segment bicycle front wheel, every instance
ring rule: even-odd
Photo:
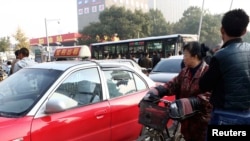
[[[139,141],[166,141],[164,139],[164,135],[161,133],[154,134],[150,133],[146,133],[142,135],[136,140]]]

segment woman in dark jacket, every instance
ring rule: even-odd
[[[176,99],[185,98],[196,97],[201,94],[201,92],[199,88],[199,80],[202,75],[207,71],[208,67],[208,66],[204,60],[203,62],[202,54],[202,50],[200,44],[197,42],[191,42],[184,46],[184,51],[183,53],[185,66],[179,74],[172,80],[164,84],[151,89],[148,93],[149,94],[157,95],[160,97],[174,95],[176,96]],[[182,121],[181,126],[181,133],[183,134],[185,141],[205,141],[207,127],[210,116],[210,110],[206,111],[205,109],[191,117],[186,119]],[[206,106],[211,107],[211,106],[208,101],[204,103]]]

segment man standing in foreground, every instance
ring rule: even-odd
[[[224,15],[221,22],[222,26],[220,30],[223,42],[224,43],[220,50],[215,53],[211,60],[208,71],[204,74],[199,83],[200,89],[205,92],[206,91],[212,91],[210,101],[213,106],[212,116],[210,123],[212,125],[240,125],[244,124],[250,125],[250,44],[242,41],[242,36],[247,32],[247,28],[249,21],[249,17],[244,10],[240,9],[237,9],[226,12]]]
[[[27,66],[30,66],[36,64],[36,62],[30,59],[29,56],[29,50],[26,48],[25,47],[21,48],[18,52],[18,58],[21,59],[14,64],[13,73],[14,73],[23,68]]]

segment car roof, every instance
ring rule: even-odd
[[[80,65],[84,67],[93,66],[99,66],[103,68],[108,67],[123,67],[124,69],[128,69],[128,67],[130,68],[129,69],[133,68],[133,67],[126,64],[118,63],[120,62],[111,61],[107,62],[109,61],[93,60],[86,60],[82,61],[78,60],[73,60],[69,61],[57,61],[49,62],[39,63],[35,65],[27,67],[28,68],[32,68],[47,69],[51,69],[64,71],[69,68]],[[124,66],[129,66],[127,67]]]
[[[67,69],[68,68],[78,65],[82,64],[83,65],[90,65],[91,63],[93,64],[92,62],[88,61],[52,61],[54,62],[49,62],[39,63],[35,65],[27,67],[28,68],[34,68],[49,69],[61,70],[63,71]]]
[[[165,59],[183,59],[183,55],[173,55],[175,56],[171,56]]]

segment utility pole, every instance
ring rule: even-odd
[[[202,7],[200,19],[198,33],[198,42],[200,39],[200,35],[202,23],[203,17],[204,5],[204,1],[206,0],[203,0],[202,5]]]
[[[231,0],[231,2],[229,10],[231,10],[232,9],[233,1],[234,0]]]
[[[48,60],[46,61],[50,62],[51,60],[50,50],[49,41],[48,33],[47,26],[47,22],[50,21],[57,21],[59,25],[60,23],[60,19],[46,19],[45,17],[45,29],[46,35],[47,45],[46,49],[47,47],[46,51],[48,52]]]

